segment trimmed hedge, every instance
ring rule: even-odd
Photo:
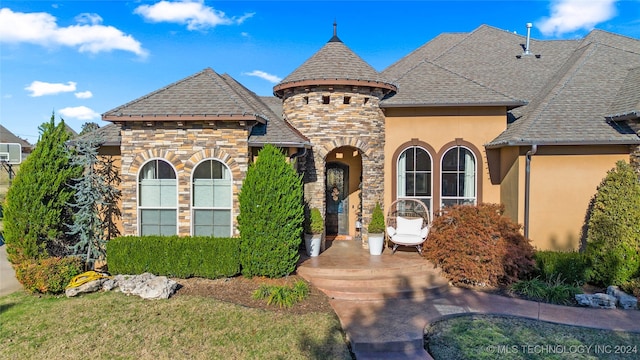
[[[538,251],[534,255],[540,275],[545,279],[551,279],[560,276],[566,284],[582,285],[589,279],[591,268],[590,262],[588,258],[584,253],[574,252]]]
[[[147,272],[157,275],[171,276],[181,278],[200,277],[213,279],[217,278],[234,276],[240,273],[240,238],[186,237],[141,236],[143,237],[128,236],[112,239],[107,244],[107,263],[109,270],[112,274],[139,274]]]

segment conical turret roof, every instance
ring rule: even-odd
[[[347,85],[377,87],[391,91],[396,91],[396,86],[386,79],[377,71],[345,45],[337,36],[334,23],[334,35],[322,48],[289,75],[281,82],[274,87],[274,94],[281,96],[285,89],[300,86],[327,85]]]

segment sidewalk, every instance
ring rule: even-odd
[[[7,261],[6,245],[0,242],[0,296],[8,295],[9,294],[22,289],[21,285],[16,279],[14,270],[8,260]]]
[[[490,314],[515,316],[561,324],[620,331],[640,333],[640,310],[619,310],[597,309],[563,306],[517,299],[452,287],[445,296],[432,298],[424,300],[406,299],[371,301],[354,301],[332,300],[331,303],[339,318],[351,342],[353,350],[358,360],[371,359],[419,359],[430,358],[426,351],[420,351],[423,347],[424,328],[429,324],[448,317],[466,314]]]

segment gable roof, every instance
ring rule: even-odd
[[[478,101],[474,96],[475,91],[487,92],[491,90],[508,98],[522,100],[525,106],[515,107],[508,112],[510,126],[486,146],[490,148],[503,146],[539,144],[640,144],[640,138],[624,125],[608,123],[606,118],[615,106],[628,106],[615,94],[620,93],[633,103],[635,94],[631,88],[640,85],[629,69],[640,65],[640,41],[598,30],[592,31],[585,39],[541,41],[530,39],[530,55],[523,54],[526,37],[484,25],[469,33],[440,35],[381,72],[399,83],[398,93],[382,102],[382,106],[392,105],[395,97],[413,98],[424,96],[423,103],[442,101],[440,91],[447,93],[450,98],[462,100],[471,105]],[[433,65],[476,84],[455,84],[455,78],[449,77],[450,84],[429,78],[436,75]],[[439,91],[428,91],[428,87],[413,84],[404,77],[431,82]],[[431,67],[423,65],[431,62]]]
[[[33,147],[30,143],[23,139],[17,136],[0,124],[0,143],[16,143],[20,144],[23,152],[30,152]]]
[[[238,93],[225,79],[210,68],[207,68],[197,73],[109,111],[102,115],[103,120],[116,122],[149,120],[154,121],[222,120],[255,120],[259,122],[267,122],[270,114],[265,113],[263,108],[248,100],[248,97]]]
[[[639,89],[640,85],[640,67],[629,70],[627,75],[620,88],[614,100],[611,104],[608,110],[608,115],[606,116],[608,120],[617,121],[631,119],[635,119],[640,117],[640,93]]]
[[[281,97],[284,90],[293,87],[315,85],[349,85],[377,87],[391,91],[395,91],[396,87],[343,43],[335,34],[323,47],[274,87],[274,93]]]

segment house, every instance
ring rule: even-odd
[[[362,234],[366,240],[366,226],[377,201],[387,206],[395,199],[407,197],[421,199],[434,215],[451,204],[503,203],[508,216],[525,225],[525,233],[539,249],[578,248],[586,211],[599,183],[619,159],[640,164],[640,93],[640,41],[595,29],[583,39],[540,41],[484,25],[469,33],[449,33],[440,35],[378,73],[338,38],[334,23],[334,35],[320,49],[273,88],[274,97],[259,97],[227,74],[222,75],[209,68],[102,114],[104,120],[114,123],[100,130],[110,134],[107,148],[121,160],[123,233],[133,235],[160,234],[237,236],[238,194],[248,167],[264,144],[273,143],[284,150],[303,177],[306,202],[325,213],[327,235],[350,239]]]

